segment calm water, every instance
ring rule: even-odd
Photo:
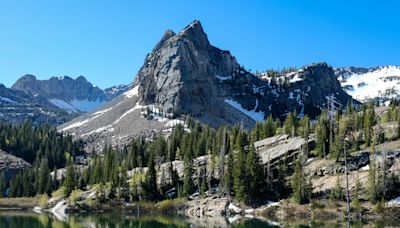
[[[98,228],[142,227],[140,228],[177,227],[239,227],[243,228],[252,227],[256,228],[261,227],[277,227],[276,223],[267,220],[263,221],[257,219],[243,218],[230,223],[229,219],[221,218],[215,218],[207,220],[196,220],[178,217],[158,216],[146,216],[138,218],[133,216],[129,216],[117,214],[98,214],[71,216],[63,221],[56,219],[53,215],[43,214],[39,215],[32,212],[0,211],[0,228],[40,228],[44,227],[69,228],[78,228],[83,227]],[[347,223],[339,222],[297,221],[299,222],[281,222],[280,225],[287,227],[345,227]],[[400,227],[400,223],[382,221],[371,223],[353,223],[350,227]]]

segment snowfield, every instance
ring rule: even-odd
[[[130,98],[137,95],[138,94],[139,86],[136,86],[130,90],[128,90],[128,91],[124,93],[125,97]]]
[[[94,101],[90,101],[86,99],[82,100],[75,99],[70,101],[66,101],[57,99],[50,99],[49,101],[53,104],[60,108],[65,110],[71,113],[82,112],[89,112],[94,110],[105,103],[105,101],[100,101],[99,99]]]
[[[241,105],[241,104],[233,100],[229,99],[224,99],[224,103],[225,102],[243,113],[251,118],[256,121],[263,121],[265,116],[263,112],[256,112],[256,110],[258,107],[258,100],[256,100],[256,104],[254,109],[249,111],[249,110],[244,109]]]
[[[397,97],[400,91],[400,66],[385,66],[374,69],[364,74],[347,74],[342,77],[338,78],[341,83],[341,85],[347,93],[357,100],[364,101],[370,98],[381,97],[388,98]]]

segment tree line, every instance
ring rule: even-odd
[[[387,122],[400,122],[399,107],[393,103],[381,118],[375,112],[376,105],[370,103],[357,108],[347,105],[345,109],[332,113],[325,110],[312,122],[306,115],[300,119],[296,112],[288,113],[284,121],[270,116],[263,121],[256,123],[253,129],[247,130],[240,126],[225,126],[215,129],[204,126],[190,118],[185,125],[177,125],[168,137],[160,136],[150,141],[143,138],[136,138],[127,146],[115,148],[105,144],[103,151],[93,151],[87,166],[82,168],[76,165],[75,159],[77,154],[81,153],[80,142],[73,142],[70,136],[59,135],[55,130],[47,127],[37,129],[26,124],[18,127],[14,126],[0,125],[9,132],[1,135],[8,135],[1,145],[6,145],[10,149],[20,146],[29,152],[18,156],[29,158],[34,156],[32,168],[19,173],[8,184],[10,191],[9,196],[30,196],[43,193],[49,194],[60,186],[64,187],[64,195],[69,196],[74,190],[97,186],[103,192],[107,192],[107,196],[98,200],[104,201],[118,199],[129,201],[143,200],[156,201],[173,197],[186,197],[196,192],[203,196],[206,191],[215,191],[221,195],[230,197],[244,203],[253,204],[266,199],[277,200],[291,196],[297,203],[308,203],[313,198],[312,191],[311,177],[304,172],[304,161],[310,156],[333,159],[339,162],[343,161],[345,153],[348,157],[354,151],[381,143],[387,140],[380,125]],[[295,161],[291,164],[283,158],[276,167],[271,167],[267,164],[263,164],[259,155],[254,147],[254,142],[277,134],[287,134],[291,137],[315,138],[316,144],[314,149],[305,146]],[[373,148],[370,156],[371,162],[366,189],[372,202],[377,202],[382,199],[389,199],[399,193],[396,187],[399,183],[399,177],[393,174],[389,177],[388,164],[377,164],[376,159],[378,155]],[[218,170],[218,176],[205,169],[195,169],[195,158],[206,155],[210,156],[212,172]],[[50,176],[49,171],[57,167],[66,167],[65,176],[60,180],[56,179],[57,174]],[[338,180],[337,188],[331,191],[330,198],[343,199],[343,190]],[[183,161],[183,179],[173,168],[173,161]],[[168,164],[169,173],[161,173],[161,184],[159,180],[158,167],[162,164]],[[63,153],[63,158],[55,161],[53,153]],[[33,141],[32,150],[25,149],[29,143],[15,143],[28,141]],[[128,180],[129,170],[139,170]],[[168,194],[171,189],[175,189],[175,195]],[[358,200],[358,190],[354,195],[354,200]],[[4,193],[5,188],[0,183],[0,189]],[[49,153],[38,152],[46,151],[46,147]],[[141,172],[145,167],[147,172]],[[34,135],[39,133],[40,137]]]

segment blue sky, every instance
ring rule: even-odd
[[[10,86],[21,76],[28,73],[36,75],[40,79],[46,79],[52,76],[68,75],[75,78],[81,74],[102,89],[117,84],[126,84],[132,82],[146,55],[150,51],[168,27],[177,32],[195,19],[200,20],[212,44],[222,49],[229,49],[242,65],[254,71],[291,66],[299,67],[314,62],[325,61],[334,66],[359,66],[400,65],[400,1],[373,1],[343,0],[327,1],[319,0],[233,1],[209,1],[205,0],[189,1],[150,1],[83,1],[75,0],[43,1],[0,1],[0,83]]]

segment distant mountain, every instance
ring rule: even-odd
[[[95,112],[89,113],[71,121],[59,127],[60,131],[68,132],[79,138],[84,138],[94,146],[101,146],[105,140],[115,145],[127,143],[132,137],[151,134],[155,132],[168,132],[174,124],[183,122],[184,118],[191,116],[203,123],[214,127],[225,125],[241,124],[245,127],[252,127],[256,121],[262,121],[269,115],[284,119],[287,113],[296,111],[299,116],[307,115],[314,117],[325,107],[327,99],[331,98],[344,105],[353,98],[344,92],[331,67],[324,63],[310,65],[292,73],[271,77],[264,75],[254,75],[239,65],[235,57],[231,55],[229,51],[219,49],[211,45],[199,21],[195,21],[178,33],[168,30],[150,54],[146,57],[143,65],[139,71],[131,89],[126,92]]]
[[[0,84],[0,120],[5,121],[11,123],[21,123],[27,120],[31,120],[33,124],[42,124],[47,123],[57,125],[69,120],[75,116],[69,114],[48,101],[47,99],[39,95],[32,95],[27,92],[17,90],[13,90],[5,87],[4,85]]]
[[[27,91],[33,95],[40,95],[44,97],[59,108],[66,110],[71,113],[87,112],[92,111],[119,95],[129,88],[127,86],[117,86],[109,88],[104,91],[88,82],[83,76],[73,79],[67,76],[59,77],[52,77],[48,80],[37,80],[35,76],[31,75],[26,75],[17,80],[16,83],[11,88],[15,90]]]
[[[388,100],[391,98],[400,97],[400,66],[380,66],[382,67],[368,68],[358,68],[356,67],[340,68],[335,69],[335,74],[340,82],[344,90],[354,98],[361,101],[365,101],[372,98],[381,98],[383,101]]]

